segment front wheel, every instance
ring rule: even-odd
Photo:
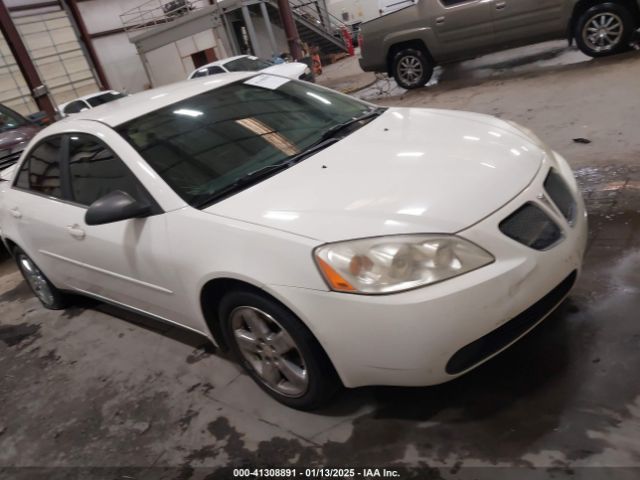
[[[312,334],[295,315],[269,298],[250,291],[235,291],[226,295],[220,303],[219,313],[224,333],[232,354],[259,386],[275,399],[288,406],[303,410],[312,410],[327,402],[338,390],[340,382],[328,358]]]
[[[411,48],[406,48],[395,54],[393,61],[393,75],[398,85],[403,88],[408,89],[415,89],[425,86],[431,78],[433,74],[433,64],[423,50]]]
[[[607,2],[593,6],[584,12],[577,20],[575,34],[576,42],[581,51],[590,57],[601,57],[625,51],[629,46],[636,22],[627,8],[620,4]]]
[[[14,257],[21,272],[24,278],[35,295],[40,301],[45,308],[55,310],[64,309],[68,304],[68,297],[55,287],[42,272],[31,258],[17,246],[14,250]]]

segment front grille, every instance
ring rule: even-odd
[[[3,152],[0,152],[0,171],[5,169],[11,166],[17,162],[22,152],[18,152],[10,153],[6,155],[2,155]]]
[[[562,239],[562,232],[555,222],[541,209],[534,204],[529,202],[524,205],[515,212],[500,223],[499,228],[504,234],[517,241],[536,250],[544,250],[548,249]]]
[[[561,176],[555,169],[551,169],[544,183],[544,188],[569,224],[573,225],[576,218],[577,204],[566,183]]]
[[[540,321],[556,307],[569,292],[573,286],[577,277],[578,272],[574,271],[563,281],[540,300],[520,314],[495,330],[457,351],[447,363],[446,372],[451,375],[461,373],[502,349],[522,335]]]

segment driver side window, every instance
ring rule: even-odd
[[[74,134],[69,137],[68,161],[71,201],[84,206],[89,206],[97,200],[107,194],[117,190],[124,191],[138,201],[145,201],[149,196],[134,175],[122,161],[103,143],[91,135],[83,134]]]

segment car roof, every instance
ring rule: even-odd
[[[238,55],[213,62],[203,65],[194,70],[194,72],[213,66],[223,66],[227,63],[231,61],[237,60],[237,59],[249,57],[249,55]]]
[[[113,127],[123,124],[130,120],[202,93],[222,87],[231,83],[256,75],[256,71],[218,74],[212,77],[203,77],[180,82],[148,90],[106,103],[92,109],[80,112],[57,123],[72,122],[78,120],[91,120],[100,122]]]

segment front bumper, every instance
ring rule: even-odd
[[[419,289],[392,295],[378,296],[354,295],[280,286],[271,286],[280,298],[285,298],[290,308],[302,318],[325,349],[346,387],[377,385],[422,386],[446,382],[474,368],[514,343],[539,323],[561,302],[571,287],[565,282],[580,271],[587,240],[587,221],[585,207],[570,169],[565,160],[556,155],[555,160],[545,160],[534,181],[517,197],[492,215],[458,234],[491,251],[497,259],[493,264],[446,281]],[[563,229],[564,239],[548,251],[533,250],[505,236],[498,228],[499,223],[528,201],[537,203]],[[540,202],[539,195],[544,192],[543,182],[552,164],[561,172],[577,201],[577,216],[572,227],[552,206]],[[451,368],[452,359],[466,347],[500,328],[508,331],[508,323],[541,302],[545,298],[549,299],[542,309],[534,310],[535,318],[531,318],[495,349],[457,364],[457,368]],[[564,282],[565,290],[556,290]],[[556,297],[549,297],[551,291],[556,291]]]

